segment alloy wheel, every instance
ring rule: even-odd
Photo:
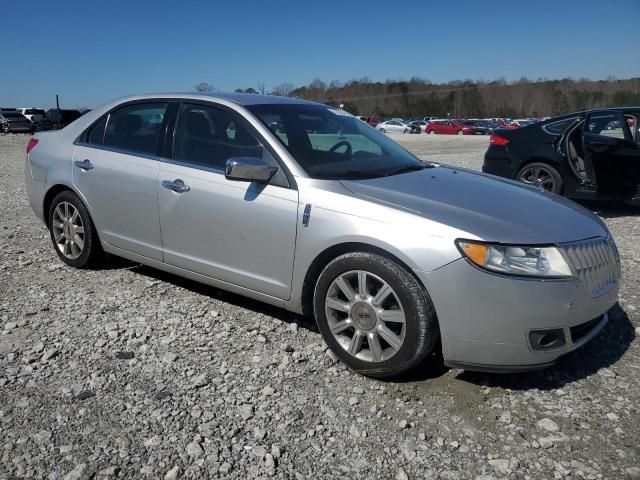
[[[63,201],[57,205],[54,211],[51,228],[53,233],[55,243],[63,256],[71,260],[77,259],[83,253],[85,242],[85,234],[84,227],[81,216],[77,208],[70,203]]]
[[[524,169],[519,176],[519,180],[524,183],[540,187],[547,191],[554,192],[555,190],[555,181],[553,176],[549,170],[541,166],[535,166]]]
[[[339,345],[352,356],[361,360],[374,363],[386,361],[398,353],[404,343],[406,332],[406,321],[404,311],[398,296],[389,284],[374,274],[360,269],[341,274],[331,284],[325,297],[325,311],[330,331]]]

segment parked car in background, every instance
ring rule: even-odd
[[[640,200],[639,190],[640,178],[640,134],[637,127],[640,116],[640,107],[634,108],[617,108],[585,111],[553,118],[514,130],[496,130],[490,140],[490,145],[485,155],[483,168],[484,172],[516,180],[542,188],[548,191],[576,199],[616,199],[636,202]],[[613,121],[617,126],[610,129]]]
[[[428,122],[421,120],[416,120],[409,123],[409,125],[413,127],[417,127],[417,131],[412,131],[412,133],[424,133],[428,124]]]
[[[47,120],[51,121],[55,128],[61,129],[65,127],[74,121],[82,116],[81,112],[77,110],[61,109],[51,109],[46,112]]]
[[[34,127],[32,123],[16,109],[5,109],[0,111],[0,131],[4,133],[30,133],[34,131]]]
[[[22,107],[17,110],[28,119],[33,125],[35,131],[43,130],[47,130],[53,128],[53,123],[47,118],[45,110],[32,107]]]
[[[582,346],[602,331],[618,298],[620,271],[617,249],[604,222],[568,200],[468,170],[421,161],[386,136],[325,105],[291,98],[249,94],[169,94],[135,96],[105,104],[60,131],[38,132],[27,145],[25,176],[26,191],[35,214],[49,229],[52,248],[65,264],[81,269],[96,265],[103,251],[302,314],[314,315],[319,331],[334,354],[355,371],[382,379],[395,376],[422,364],[437,347],[450,367],[489,371],[522,371],[548,367],[563,355]],[[273,122],[283,126],[283,131],[271,131]],[[162,116],[160,126],[146,120]]]
[[[368,124],[373,127],[375,127],[380,123],[384,121],[384,118],[380,116],[372,115],[371,116],[367,116],[363,117],[363,120]]]
[[[478,130],[472,125],[468,125],[462,124],[460,120],[435,120],[427,125],[424,133],[431,134],[458,135],[473,135],[478,134]]]
[[[387,120],[389,121],[382,122],[376,125],[376,129],[383,133],[389,132],[402,133],[410,133],[412,129],[409,125],[400,120]]]
[[[429,123],[433,121],[438,119],[438,117],[423,117],[423,121]]]
[[[479,120],[457,120],[456,122],[460,125],[464,127],[468,127],[468,130],[463,130],[464,134],[473,135],[488,135],[492,133],[492,129],[485,124]]]

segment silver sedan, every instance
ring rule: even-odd
[[[404,122],[400,120],[390,120],[377,124],[375,128],[379,131],[383,133],[389,132],[400,133],[410,133],[412,128],[411,126]]]
[[[304,314],[314,315],[319,329],[330,348],[352,369],[374,377],[393,377],[421,363],[440,344],[446,365],[474,370],[515,371],[545,367],[596,336],[607,322],[607,311],[617,302],[620,268],[616,247],[605,225],[586,210],[558,196],[527,186],[466,170],[420,161],[393,141],[341,110],[306,101],[250,94],[208,95],[163,94],[129,97],[98,107],[60,131],[37,133],[28,144],[25,168],[26,187],[33,211],[48,226],[54,251],[66,264],[79,268],[97,267],[106,252]]]

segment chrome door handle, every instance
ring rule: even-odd
[[[162,180],[162,186],[173,191],[178,193],[182,193],[190,191],[190,187],[181,180],[177,179],[173,181],[167,180]]]
[[[87,159],[86,159],[82,161],[77,160],[74,162],[76,167],[77,167],[85,171],[86,171],[90,170],[94,168],[93,164]]]

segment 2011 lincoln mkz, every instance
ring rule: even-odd
[[[129,97],[96,108],[60,131],[36,133],[27,146],[26,187],[33,211],[48,227],[54,249],[65,264],[80,268],[94,267],[105,252],[314,317],[328,347],[352,369],[373,377],[392,377],[417,365],[441,343],[445,364],[470,370],[517,371],[546,367],[599,334],[607,322],[607,311],[617,302],[620,268],[616,247],[606,226],[587,210],[556,195],[529,186],[467,170],[421,161],[379,132],[342,110],[307,101],[252,94],[162,94]]]

